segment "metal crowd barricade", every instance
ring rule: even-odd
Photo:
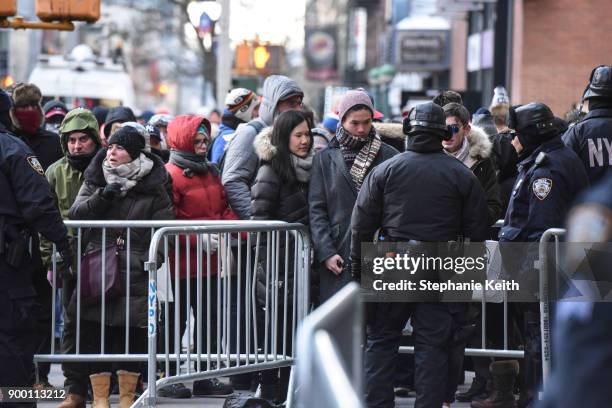
[[[362,408],[362,356],[361,344],[363,337],[363,305],[360,298],[358,284],[351,282],[330,299],[305,318],[298,332],[297,347],[298,357],[296,367],[296,374],[292,379],[287,407],[292,408],[322,407],[331,408]]]
[[[65,221],[66,226],[73,231],[78,255],[82,254],[86,245],[83,241],[84,230],[93,230],[92,234],[101,234],[102,249],[106,247],[108,229],[125,230],[126,272],[125,342],[122,353],[108,353],[105,341],[106,306],[109,301],[102,290],[100,302],[100,338],[96,353],[87,354],[82,352],[81,341],[82,304],[81,291],[81,261],[77,263],[76,271],[74,328],[75,346],[74,354],[61,354],[54,333],[57,318],[55,310],[57,285],[60,280],[56,249],[53,244],[51,279],[52,288],[51,329],[51,349],[49,354],[37,354],[34,358],[35,363],[46,362],[148,362],[149,379],[153,378],[152,389],[155,390],[156,361],[165,362],[166,374],[169,370],[170,357],[179,363],[197,361],[197,371],[211,368],[211,362],[216,364],[215,375],[228,375],[268,368],[289,366],[292,362],[291,336],[307,311],[309,295],[310,245],[307,228],[300,224],[289,224],[278,221],[148,221],[116,220],[112,221]],[[215,257],[220,270],[223,263],[227,275],[218,280],[218,312],[221,318],[217,320],[217,349],[213,355],[207,346],[206,367],[202,366],[202,332],[198,331],[198,350],[195,358],[190,353],[169,353],[167,346],[164,354],[156,354],[156,333],[150,333],[148,327],[142,327],[149,335],[148,352],[139,354],[130,351],[130,307],[129,292],[131,269],[131,251],[134,246],[143,244],[133,242],[132,233],[136,228],[150,230],[151,245],[146,241],[144,252],[152,254],[147,264],[142,266],[142,273],[150,273],[146,279],[154,307],[143,304],[144,310],[155,311],[148,321],[157,330],[156,255],[160,242],[165,243],[161,252],[167,261],[171,250],[176,262],[174,270],[177,284],[179,279],[179,258],[185,256],[189,265],[190,240],[185,241],[186,254],[182,254],[178,235],[192,235],[196,239],[198,271],[200,273],[203,260],[210,268],[211,256],[211,234],[220,234],[222,243],[218,251],[225,255]],[[247,296],[237,298],[238,320],[233,322],[231,312],[231,281],[229,277],[234,267],[231,263],[233,255],[236,255],[238,285],[244,284],[248,286]],[[266,255],[263,267],[265,274],[265,308],[257,305],[255,271],[262,254]],[[240,315],[242,308],[248,311],[245,327],[251,329],[247,335],[241,334]],[[174,292],[178,305],[181,294],[167,276],[167,294]],[[200,292],[194,307],[196,318],[202,316],[202,297]],[[288,282],[288,275],[293,276],[293,287],[277,289],[281,282]],[[230,327],[234,322],[237,326],[237,334],[233,340]],[[166,376],[159,384],[181,381]],[[191,374],[192,378],[203,378],[212,376],[205,373]],[[229,353],[230,343],[235,339],[237,344],[236,351]],[[266,322],[258,328],[257,320],[262,314]],[[283,326],[271,325],[272,319],[279,319]],[[155,405],[155,392],[148,400],[149,404]],[[167,344],[169,325],[165,324],[165,338]],[[202,276],[198,274],[197,285],[201,288]],[[242,282],[240,277],[246,273],[249,279]],[[244,273],[242,263],[250,264]],[[102,273],[102,288],[107,287]],[[189,325],[187,325],[187,338],[191,336]],[[170,308],[166,297],[165,310]],[[283,255],[284,265],[278,265]],[[210,336],[205,336],[206,341],[210,344]],[[210,314],[210,300],[206,311]],[[229,366],[237,361],[236,367]],[[291,303],[286,299],[291,295]],[[201,254],[205,248],[210,250]],[[208,234],[203,241],[203,234]]]
[[[550,266],[548,250],[548,245],[552,238],[554,241],[555,268],[560,264],[560,240],[566,233],[566,229],[556,228],[551,228],[544,232],[540,240],[539,251],[539,258],[536,264],[540,277],[540,292],[541,296],[540,307],[540,318],[542,361],[543,391],[545,391],[550,374],[551,368],[551,343],[550,320],[549,284],[548,279],[551,275],[548,269]]]
[[[63,362],[117,361],[133,362],[138,361],[146,362],[148,358],[148,354],[129,354],[129,340],[128,325],[126,325],[125,354],[109,354],[105,353],[104,325],[101,325],[100,354],[86,354],[80,353],[81,343],[80,338],[81,330],[81,295],[80,291],[81,275],[81,262],[77,262],[77,270],[72,272],[76,274],[76,327],[75,331],[76,343],[76,354],[64,354],[58,353],[58,346],[55,341],[54,331],[57,319],[56,312],[56,296],[58,283],[60,279],[57,260],[57,250],[53,244],[51,258],[52,262],[51,273],[52,297],[51,320],[51,343],[50,354],[38,354],[34,356],[35,363],[44,362],[58,363]],[[131,237],[131,231],[135,229],[149,229],[152,238],[156,229],[163,227],[176,226],[211,225],[226,225],[228,221],[180,221],[170,220],[164,221],[142,220],[136,221],[130,220],[71,221],[67,220],[63,223],[73,232],[76,243],[75,248],[78,254],[82,254],[85,249],[83,233],[84,230],[97,230],[102,236],[102,247],[105,247],[107,230],[120,228],[125,230],[126,265],[127,271],[131,270],[130,261]],[[104,294],[102,294],[102,301],[101,322],[105,321],[105,309]],[[129,301],[126,305],[126,319],[129,325]],[[127,285],[131,274],[127,273]]]
[[[156,395],[158,387],[179,383],[291,366],[293,362],[294,350],[293,337],[299,323],[307,313],[309,306],[310,245],[307,230],[303,225],[272,221],[241,221],[222,225],[167,227],[160,229],[153,235],[145,268],[148,272],[148,361],[147,388],[134,405],[156,406]],[[181,316],[179,308],[193,312],[196,327],[194,331],[195,350],[182,351],[180,343],[180,319],[188,318],[188,312]],[[172,287],[173,305],[167,300],[159,302],[158,268],[162,259],[167,263],[166,269],[172,271],[161,276],[167,289]],[[187,276],[192,276],[192,256],[195,256],[195,278],[185,280],[183,294],[178,270],[184,268]],[[213,252],[213,234],[219,235],[219,250]],[[205,272],[215,267],[218,271],[216,278]],[[165,377],[157,379],[158,367],[165,371]],[[187,339],[192,338],[191,327],[186,324]],[[196,298],[194,304],[192,300],[194,289]],[[185,265],[180,265],[181,256]]]

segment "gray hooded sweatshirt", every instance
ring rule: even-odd
[[[240,126],[228,147],[223,170],[222,180],[230,206],[240,219],[247,221],[250,217],[251,194],[250,189],[257,172],[258,158],[252,145],[258,133],[253,126]],[[285,76],[273,75],[266,78],[263,87],[263,92],[261,105],[259,111],[259,117],[255,120],[261,123],[261,129],[272,125],[275,119],[279,114],[276,109],[278,102],[293,94],[301,94],[302,90],[295,81]]]

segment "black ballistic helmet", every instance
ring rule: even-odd
[[[585,93],[584,98],[585,99],[596,97],[612,98],[612,66],[601,65],[597,67],[592,71],[589,85]]]
[[[547,105],[539,102],[533,102],[528,104],[515,107],[510,115],[509,122],[509,127],[520,134],[527,134],[536,136],[558,131],[553,113]]]
[[[447,128],[445,114],[443,108],[432,102],[427,102],[413,107],[403,122],[403,133],[407,135],[416,127],[425,130],[433,130],[435,134],[439,135],[442,139],[447,140],[453,136]]]

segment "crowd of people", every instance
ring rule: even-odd
[[[228,93],[219,124],[201,115],[135,114],[128,106],[69,109],[59,101],[42,102],[42,94],[35,84],[18,84],[0,95],[0,206],[0,320],[0,386],[28,386],[34,384],[32,355],[48,352],[51,289],[46,274],[52,267],[52,245],[59,252],[63,327],[61,351],[68,354],[76,352],[75,272],[78,259],[87,251],[103,247],[99,234],[84,234],[82,253],[76,253],[74,233],[63,225],[63,220],[278,220],[308,225],[313,250],[311,302],[315,306],[329,299],[348,282],[361,279],[361,243],[375,241],[377,234],[392,242],[415,241],[434,242],[497,239],[501,242],[538,242],[545,229],[564,226],[573,201],[591,185],[604,181],[612,162],[612,67],[604,66],[594,69],[583,99],[590,113],[574,124],[555,117],[547,105],[537,102],[512,106],[504,88],[496,88],[491,105],[470,113],[457,92],[443,90],[433,101],[413,106],[401,123],[383,122],[366,89],[349,90],[320,124],[303,102],[305,93],[293,79],[275,74],[265,79],[261,96],[241,87]],[[396,392],[408,388],[416,390],[416,407],[450,406],[455,400],[468,401],[476,408],[530,407],[536,402],[541,381],[540,319],[538,303],[512,304],[511,316],[518,330],[515,337],[526,352],[520,370],[517,361],[482,357],[464,360],[464,349],[475,341],[474,333],[458,336],[481,320],[479,306],[468,303],[368,303],[366,306],[365,399],[367,407],[393,407]],[[129,292],[107,304],[103,322],[99,303],[81,305],[80,353],[97,353],[103,323],[107,353],[123,353],[127,325],[130,352],[146,354],[147,297],[144,267],[150,241],[149,230],[132,232],[128,269],[122,228],[107,228],[107,241],[119,246],[119,276],[123,282],[130,273]],[[67,395],[60,408],[85,407],[90,388],[94,407],[108,407],[113,382],[117,382],[121,407],[129,407],[138,391],[141,369],[138,363],[62,363]],[[196,381],[191,390],[181,383],[162,387],[158,395],[186,399],[194,395],[230,395],[234,389],[259,384],[261,398],[280,403],[286,398],[289,371],[283,369],[232,377],[230,384],[214,379]],[[196,287],[196,246],[181,242],[180,287]],[[212,279],[237,279],[232,273],[222,278],[216,266],[218,237],[211,235],[208,248],[215,260],[201,272]],[[413,327],[414,360],[397,354],[408,319]],[[532,258],[504,256],[507,267],[535,274]],[[268,290],[264,259],[257,269],[257,298],[263,300]],[[456,394],[467,363],[477,373],[468,391]],[[49,365],[40,364],[38,388],[48,387]],[[486,319],[499,327],[502,310],[493,308]],[[500,348],[501,337],[494,333],[486,337],[489,348]],[[186,331],[187,313],[179,315],[180,336]],[[189,302],[184,295],[175,307],[184,313]],[[216,322],[196,320],[196,326],[216,328]],[[195,308],[198,294],[193,289],[189,304]],[[519,378],[520,399],[515,401],[515,380]],[[499,232],[492,227],[499,218],[505,220]],[[176,323],[174,310],[167,318],[172,328]],[[31,253],[24,249],[29,238],[34,240]],[[178,348],[172,337],[170,350]],[[231,299],[248,295],[236,292]]]

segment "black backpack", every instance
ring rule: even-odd
[[[234,139],[236,134],[234,132],[234,136],[226,146],[217,164],[217,166],[221,174],[223,173],[226,155],[229,148]],[[254,128],[257,134],[262,131],[265,126],[261,121],[257,120],[252,120],[245,125],[250,126]]]

